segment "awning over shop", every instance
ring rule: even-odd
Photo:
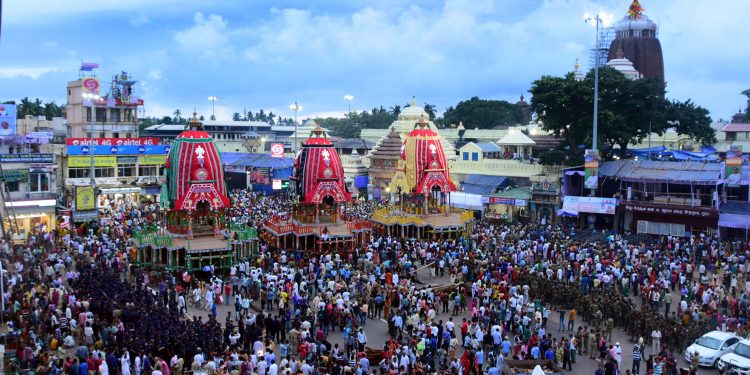
[[[722,227],[741,229],[750,229],[750,204],[746,202],[729,201],[721,205],[718,225]]]
[[[503,188],[508,185],[508,181],[506,177],[485,175],[472,174],[461,184],[461,188],[460,190],[466,193],[487,196],[493,193],[499,188]]]

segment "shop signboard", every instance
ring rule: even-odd
[[[73,214],[74,222],[84,222],[97,219],[99,218],[98,212],[97,210],[89,211],[80,211],[76,210]]]
[[[726,170],[725,169],[726,187],[736,187],[740,186],[742,179],[742,149],[741,145],[731,145],[729,150],[727,151],[725,164]]]
[[[166,161],[167,155],[143,155],[139,157],[139,164],[142,165],[164,165]]]
[[[718,211],[712,208],[694,207],[666,206],[642,205],[632,202],[630,202],[624,205],[626,211],[638,212],[654,214],[671,215],[700,218],[718,218]]]
[[[68,168],[76,168],[91,167],[91,156],[69,156],[68,159]],[[94,157],[94,167],[116,167],[117,163],[117,158],[113,156],[98,156]]]
[[[55,171],[56,165],[49,163],[30,163],[29,166],[29,172],[36,173],[51,173]]]
[[[565,196],[563,199],[563,210],[570,212],[577,212],[601,214],[607,214],[614,215],[617,203],[617,198],[605,198],[582,196]]]
[[[82,146],[86,145],[103,146],[150,146],[159,144],[159,138],[153,137],[143,137],[139,138],[94,138],[93,141],[89,138],[66,138],[66,145],[71,146]]]
[[[135,164],[138,158],[135,156],[117,156],[116,159],[118,164]]]
[[[126,145],[122,146],[112,145],[104,145],[96,146],[83,145],[81,146],[67,146],[67,151],[68,155],[89,155],[93,148],[94,155],[165,155],[169,153],[170,145]]]
[[[53,163],[53,154],[0,154],[0,162],[5,163]]]
[[[527,200],[521,199],[508,198],[500,197],[488,197],[486,202],[489,204],[497,204],[515,206],[527,206]],[[483,204],[484,202],[484,196],[483,198]]]
[[[282,187],[282,180],[278,179],[273,179],[272,182],[272,189],[275,190],[280,190]]]
[[[2,170],[2,176],[4,180],[9,182],[24,181],[28,181],[28,175],[29,171],[25,170]]]
[[[587,149],[584,156],[585,160],[585,172],[584,185],[586,189],[590,189],[595,190],[598,186],[599,158],[598,150],[594,149]]]
[[[282,143],[275,143],[271,144],[271,157],[276,158],[280,158],[284,157],[284,144]]]
[[[96,210],[95,192],[95,188],[92,186],[77,186],[76,189],[76,210],[81,211]]]
[[[15,104],[0,104],[0,138],[2,138],[16,135],[16,122],[17,116],[16,109],[17,109]]]

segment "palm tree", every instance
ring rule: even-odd
[[[241,120],[241,116],[239,112],[237,112],[233,113],[233,115],[232,120],[235,121],[239,121]]]
[[[199,118],[200,121],[205,121],[205,118],[202,114]]]
[[[424,106],[424,110],[429,116],[429,120],[431,121],[435,119],[436,115],[435,109],[436,109],[435,105],[427,103],[426,102]]]
[[[396,105],[392,107],[391,107],[389,111],[393,116],[397,116],[400,114],[401,110],[401,106],[400,105]]]

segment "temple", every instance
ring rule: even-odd
[[[392,234],[419,238],[460,237],[473,227],[473,216],[471,212],[451,209],[450,193],[456,190],[456,185],[451,177],[445,152],[438,134],[430,128],[426,119],[422,118],[415,125],[413,130],[407,133],[401,147],[399,156],[393,177],[386,191],[389,196],[390,205],[375,212],[372,217],[375,230],[388,235]]]
[[[625,59],[633,63],[633,70],[637,71],[641,77],[657,79],[664,84],[665,76],[662,49],[657,33],[658,29],[657,25],[646,16],[643,8],[638,0],[633,0],[626,15],[614,27],[616,35],[609,48],[607,60]]]
[[[370,223],[354,217],[346,217],[344,208],[351,200],[351,195],[345,184],[343,166],[337,151],[319,126],[312,131],[311,137],[304,142],[295,159],[293,175],[295,203],[291,213],[274,217],[265,222],[263,236],[269,244],[275,244],[276,248],[297,251],[298,259],[307,254],[302,254],[302,250],[346,252],[352,251],[357,244],[364,243],[369,240]]]

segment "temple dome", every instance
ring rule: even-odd
[[[403,120],[415,122],[422,118],[429,118],[428,114],[422,107],[418,106],[415,98],[414,97],[409,106],[402,109],[398,117],[399,120]]]
[[[207,202],[212,210],[229,207],[231,203],[227,197],[223,169],[220,155],[212,137],[204,131],[199,129],[191,129],[180,133],[172,143],[168,157],[165,163],[166,171],[166,186],[168,199],[173,209],[193,211],[200,202]]]
[[[294,161],[294,173],[292,179],[296,181],[296,191],[301,203],[318,205],[327,201],[331,203],[340,203],[349,201],[352,197],[346,189],[342,163],[337,151],[319,126],[312,131],[311,137],[304,142]]]
[[[428,127],[428,123],[423,117],[417,124],[416,128],[407,134],[400,152],[399,165],[393,178],[390,188],[394,192],[399,190],[404,193],[426,194],[436,188],[445,193],[455,191],[456,187],[450,176],[448,161],[437,133]]]
[[[641,75],[635,68],[631,61],[624,57],[624,52],[620,49],[617,53],[617,58],[609,60],[606,65],[612,67],[617,70],[624,74],[627,78],[632,79],[639,79]]]

